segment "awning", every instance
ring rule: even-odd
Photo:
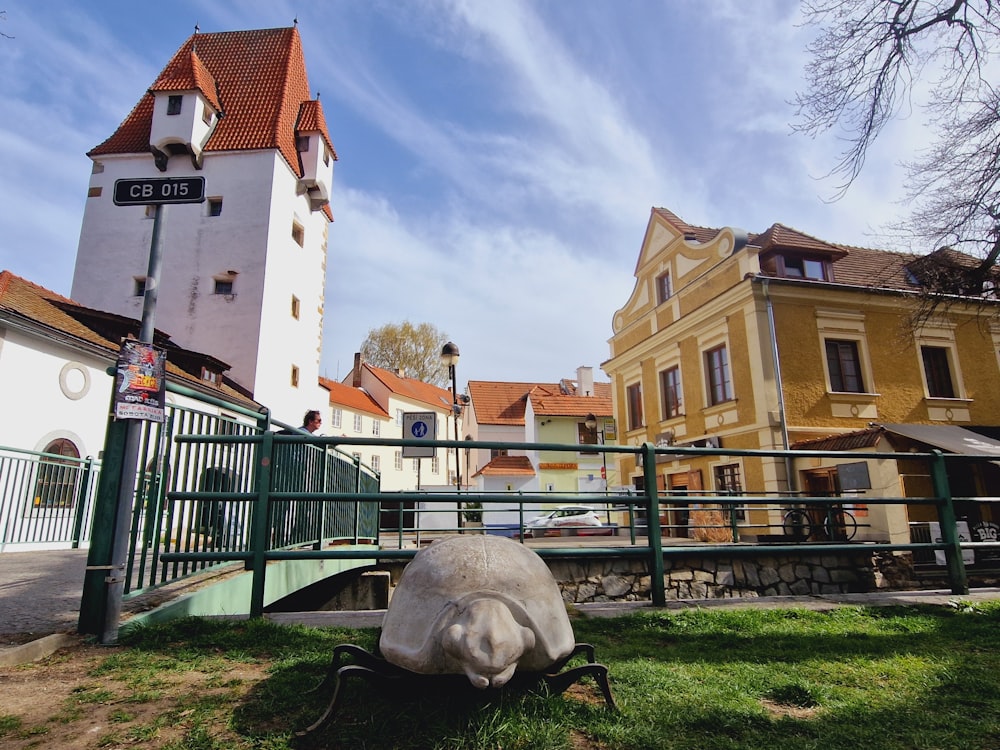
[[[917,424],[881,424],[886,431],[933,446],[952,453],[995,457],[1000,458],[1000,443],[985,436],[967,429],[951,425]]]

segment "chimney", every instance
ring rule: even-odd
[[[354,366],[352,374],[352,387],[356,388],[360,388],[362,383],[361,372],[364,361],[360,352],[356,352],[354,358]]]
[[[588,366],[582,366],[577,368],[577,396],[595,396],[594,389],[593,368]]]

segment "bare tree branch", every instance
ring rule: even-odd
[[[996,0],[803,0],[805,20],[819,29],[818,37],[807,47],[812,57],[806,66],[807,90],[796,97],[797,115],[792,129],[814,137],[835,128],[846,137],[847,146],[829,174],[842,177],[835,196],[840,198],[862,171],[868,150],[892,119],[915,107],[925,116],[932,139],[930,148],[907,164],[907,197],[913,208],[909,222],[892,228],[926,244],[929,249],[946,245],[978,257],[983,265],[976,271],[981,281],[992,278],[1000,251],[1000,98],[988,75],[1000,48],[1000,5]],[[914,86],[920,80],[930,91],[926,101],[914,101]]]

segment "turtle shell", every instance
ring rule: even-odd
[[[571,653],[576,641],[558,585],[541,557],[522,544],[503,537],[476,534],[447,537],[418,552],[404,570],[385,614],[379,646],[384,659],[417,674],[469,674],[469,669],[444,643],[455,631],[455,622],[478,615],[477,629],[487,628],[484,642],[495,643],[497,654],[512,653],[508,660],[516,663],[516,669],[540,672]],[[505,651],[505,642],[512,639],[518,642]]]

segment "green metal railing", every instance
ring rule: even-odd
[[[262,551],[304,545],[319,548],[331,540],[354,542],[377,538],[377,503],[358,503],[358,492],[378,494],[378,476],[367,467],[336,449],[308,443],[307,435],[275,435],[268,414],[251,411],[235,404],[203,396],[169,383],[167,389],[225,409],[222,415],[170,404],[163,423],[142,422],[131,506],[126,525],[117,520],[122,472],[125,460],[125,422],[109,421],[104,452],[104,468],[96,494],[92,536],[81,602],[79,632],[104,634],[114,608],[107,590],[114,583],[122,584],[123,596],[130,596],[235,560],[255,569],[263,587]],[[128,528],[127,559],[122,570],[112,563],[115,528]],[[335,491],[351,497],[341,502],[321,502],[316,495]]]
[[[944,553],[950,587],[955,594],[968,592],[968,579],[961,553],[966,547],[1000,549],[1000,543],[971,543],[960,540],[947,467],[984,458],[941,453],[915,454],[756,451],[697,448],[604,445],[602,453],[632,455],[643,468],[644,489],[629,496],[599,493],[380,492],[378,475],[342,449],[359,446],[428,447],[425,440],[332,437],[272,433],[266,416],[246,412],[257,422],[244,422],[175,409],[166,423],[146,428],[143,443],[144,468],[132,519],[133,542],[127,591],[136,592],[221,563],[242,562],[253,574],[250,615],[262,615],[267,563],[284,560],[408,560],[420,549],[421,524],[403,525],[407,507],[420,505],[424,512],[454,514],[455,525],[437,526],[433,534],[470,533],[469,527],[460,521],[464,508],[517,512],[516,536],[523,540],[526,514],[557,504],[585,504],[615,508],[627,516],[628,541],[537,548],[542,557],[644,560],[651,578],[653,604],[665,604],[664,560],[674,556],[726,557],[804,553],[809,543],[780,537],[782,510],[801,505],[833,511],[846,499],[841,497],[700,491],[699,496],[664,493],[657,489],[657,461],[689,456],[829,458],[927,461],[935,493],[927,497],[862,497],[866,506],[888,505],[929,506],[940,523],[940,539],[904,543],[823,541],[823,553],[892,552]],[[694,504],[720,510],[721,525],[730,530],[732,542],[692,544],[665,537],[660,512]],[[440,440],[429,443],[439,450],[491,449],[579,454],[580,445]],[[739,536],[762,530],[762,525],[738,521],[738,511],[756,511],[774,510],[764,528],[780,532],[769,544],[750,543]],[[391,530],[378,528],[380,511],[397,519]],[[89,606],[81,606],[81,632],[92,619]],[[973,498],[987,505],[997,498]]]
[[[68,545],[75,549],[89,540],[90,528],[89,524],[99,473],[100,464],[91,457],[79,458],[22,450],[0,446],[0,548],[49,545]]]

